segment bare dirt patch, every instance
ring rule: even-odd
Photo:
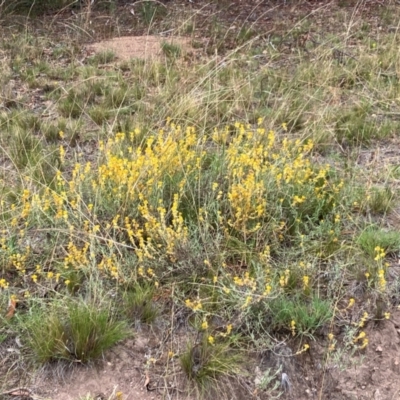
[[[389,320],[371,321],[364,330],[369,342],[368,346],[363,350],[358,350],[350,356],[348,348],[343,354],[339,349],[326,358],[328,344],[321,341],[310,343],[310,350],[297,358],[293,356],[294,351],[290,350],[279,360],[278,354],[271,354],[269,362],[261,362],[260,369],[265,370],[266,366],[280,365],[282,372],[287,372],[291,387],[281,398],[289,400],[305,400],[309,399],[328,400],[388,400],[399,399],[400,391],[400,383],[398,378],[400,373],[400,311],[395,311]],[[344,332],[338,335],[339,341]],[[262,399],[262,393],[258,398]]]
[[[59,366],[55,368],[46,368],[38,373],[34,387],[38,388],[38,392],[47,399],[56,400],[77,400],[89,395],[91,399],[114,399],[121,398],[117,393],[122,392],[122,399],[147,400],[160,398],[161,393],[155,386],[154,375],[150,373],[150,366],[149,357],[155,345],[154,336],[145,331],[136,335],[134,339],[130,339],[116,346],[105,354],[104,358],[90,365]]]
[[[369,341],[369,345],[366,349],[365,353],[354,359],[355,365],[341,373],[338,369],[332,374],[337,381],[337,394],[331,397],[332,399],[355,400],[364,400],[368,399],[381,400],[398,399],[400,394],[400,382],[398,378],[400,373],[400,312],[395,312],[390,320],[381,321],[377,324],[371,324],[366,331]]]
[[[133,36],[129,37],[120,37],[91,44],[88,49],[96,52],[113,51],[117,57],[122,60],[128,60],[133,58],[150,59],[160,59],[163,55],[162,45],[165,43],[179,47],[183,54],[192,50],[190,44],[190,39],[183,37],[172,37],[150,36]]]

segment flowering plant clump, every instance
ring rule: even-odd
[[[267,132],[260,126],[253,128],[239,123],[235,125],[236,135],[232,136],[227,130],[214,132],[211,141],[204,136],[199,136],[193,128],[184,129],[169,122],[166,127],[136,145],[139,129],[128,134],[118,133],[106,142],[100,142],[98,163],[76,163],[67,167],[64,148],[60,147],[60,156],[69,174],[57,170],[54,187],[36,188],[31,181],[18,201],[10,205],[3,202],[3,209],[10,207],[12,215],[9,225],[2,235],[2,255],[16,272],[23,274],[30,250],[28,245],[24,250],[19,246],[7,247],[7,240],[13,234],[21,245],[27,231],[37,226],[39,220],[43,230],[59,229],[66,241],[65,255],[57,263],[60,267],[41,275],[35,274],[34,280],[64,276],[67,270],[86,268],[96,262],[98,269],[116,279],[123,279],[120,268],[121,248],[135,252],[136,260],[132,267],[137,274],[154,279],[156,269],[148,267],[156,259],[165,259],[172,265],[180,259],[182,251],[198,232],[210,238],[218,236],[226,244],[234,238],[259,254],[267,246],[276,251],[280,247],[300,238],[322,220],[340,224],[337,201],[344,182],[331,180],[329,165],[314,165],[310,157],[313,146],[311,141],[304,142],[286,140],[278,143],[274,131]],[[100,261],[95,260],[100,241],[103,256]],[[3,288],[8,284],[2,281]]]
[[[272,131],[266,131],[261,120],[255,127],[238,123],[231,129],[216,130],[207,136],[190,127],[184,129],[170,121],[161,129],[144,137],[139,129],[126,133],[119,133],[98,144],[97,160],[71,162],[62,146],[59,150],[61,163],[52,186],[40,187],[26,177],[26,183],[21,196],[10,204],[3,202],[2,207],[9,210],[9,221],[2,231],[0,255],[6,272],[0,283],[2,290],[12,290],[13,282],[28,281],[24,296],[34,296],[41,287],[60,287],[72,295],[81,288],[88,276],[97,276],[118,287],[127,288],[144,283],[157,289],[178,278],[185,282],[201,279],[196,289],[182,292],[182,302],[202,319],[203,332],[210,310],[220,310],[228,324],[233,310],[240,313],[242,320],[251,325],[255,321],[254,316],[283,306],[291,312],[276,315],[276,320],[268,323],[274,329],[285,329],[295,335],[313,331],[324,323],[331,314],[329,307],[316,296],[319,282],[315,277],[319,261],[307,262],[309,255],[320,261],[334,250],[344,222],[342,194],[345,189],[344,183],[329,165],[313,162],[313,141],[281,139]],[[28,232],[38,228],[57,246],[50,252],[37,255]],[[276,261],[276,255],[287,253],[287,249],[292,249],[293,257],[282,264]],[[297,306],[297,293],[312,305]],[[311,306],[320,309],[313,316],[309,311]],[[209,345],[215,336],[210,332]]]

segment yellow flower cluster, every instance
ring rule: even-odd
[[[334,336],[334,334],[333,333],[329,333],[328,336],[329,343],[328,350],[330,352],[334,351],[336,346],[336,342]]]
[[[13,266],[14,266],[16,270],[23,274],[26,272],[25,267],[26,260],[28,256],[29,252],[29,247],[26,254],[19,254],[21,253],[11,254],[10,257],[10,261],[12,265]]]
[[[386,254],[385,255],[385,250],[379,246],[376,246],[374,250],[375,250],[376,257],[375,255],[375,261],[378,261],[384,258],[385,258]]]
[[[306,343],[307,344],[304,344],[302,348],[298,351],[294,354],[296,355],[299,355],[309,350],[310,346],[310,345]]]
[[[287,269],[283,272],[285,273],[281,275],[279,282],[280,286],[283,287],[287,286],[288,282],[289,282],[290,274],[290,269]]]
[[[380,268],[377,273],[378,282],[378,287],[380,291],[384,292],[386,288],[386,285],[385,272],[383,268]]]
[[[77,269],[87,265],[88,261],[88,253],[89,243],[87,243],[79,250],[76,245],[70,240],[67,247],[67,255],[64,259],[64,268],[67,269],[72,268]]]
[[[142,200],[142,202],[138,207],[141,217],[146,222],[141,226],[137,220],[132,220],[130,223],[126,222],[126,226],[129,237],[132,244],[136,249],[136,253],[140,262],[146,257],[150,259],[154,258],[154,253],[161,247],[171,260],[174,260],[175,249],[177,245],[181,245],[187,243],[188,233],[182,215],[178,210],[179,202],[179,196],[175,193],[171,209],[171,223],[167,224],[167,211],[160,200],[156,210],[150,207],[147,200]],[[143,239],[146,234],[147,240]]]
[[[254,278],[250,277],[250,273],[246,271],[243,278],[237,277],[239,276],[234,276],[233,280],[234,284],[241,287],[245,286],[249,287],[254,291],[256,290],[257,286],[257,284]]]
[[[303,276],[303,289],[306,290],[309,286],[309,276]]]
[[[363,315],[360,320],[358,324],[359,327],[364,327],[366,321],[368,320],[369,316],[367,312],[364,312]]]
[[[360,332],[358,336],[353,339],[354,344],[355,343],[358,343],[361,339],[361,347],[360,345],[359,349],[363,349],[367,346],[369,342],[367,336],[366,338],[366,334],[363,330],[362,332]]]
[[[290,329],[293,337],[294,335],[295,337],[296,331],[296,324],[295,320],[292,320],[290,324]]]
[[[189,127],[183,132],[180,126],[170,124],[168,131],[160,130],[156,136],[147,138],[144,146],[135,148],[129,144],[136,136],[140,135],[140,130],[131,131],[128,139],[124,133],[118,133],[114,139],[109,139],[106,144],[100,144],[106,161],[99,167],[97,180],[93,185],[93,189],[101,188],[102,194],[112,199],[119,199],[132,202],[139,199],[141,193],[144,198],[148,198],[162,188],[165,177],[174,175],[178,171],[189,175],[198,165],[198,158],[203,156],[197,152],[195,147],[197,139],[194,129]],[[182,188],[185,183],[185,177],[181,183]]]
[[[7,279],[1,278],[0,281],[0,288],[3,289],[7,289],[9,287],[9,283],[5,280]]]
[[[186,306],[194,311],[197,311],[202,309],[202,304],[200,300],[197,300],[193,301],[189,299],[186,299],[185,302]]]
[[[114,254],[110,256],[104,256],[98,265],[99,270],[104,270],[110,274],[113,278],[118,279],[119,277],[119,264]]]

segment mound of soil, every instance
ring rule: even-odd
[[[163,52],[162,47],[163,43],[179,46],[181,53],[187,53],[191,48],[189,38],[181,37],[142,36],[133,36],[129,37],[117,37],[110,40],[101,41],[90,45],[88,49],[97,53],[110,50],[121,60],[128,60],[133,58],[148,59],[157,59],[163,57]]]

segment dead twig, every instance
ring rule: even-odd
[[[33,398],[33,396],[32,391],[26,388],[18,387],[7,391],[1,392],[0,391],[0,396],[8,395],[11,396],[25,397],[29,397]]]

